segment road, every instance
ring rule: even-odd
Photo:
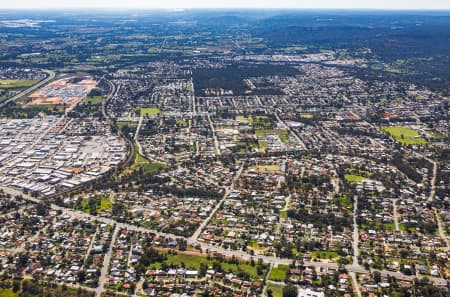
[[[225,193],[222,199],[218,202],[216,206],[210,214],[201,224],[190,238],[192,240],[197,240],[200,235],[202,231],[220,208],[226,199],[227,199],[233,188],[233,184],[237,181],[241,174],[243,170],[244,163],[243,162],[237,172],[233,178],[233,180],[230,186],[226,188]]]
[[[106,279],[108,278],[109,266],[111,260],[113,249],[113,247],[116,241],[119,230],[119,227],[116,225],[115,229],[114,229],[110,245],[106,254],[104,258],[103,264],[100,277],[99,276],[98,286],[96,289],[96,294],[95,296],[99,297],[101,296],[103,291],[104,291],[104,286],[106,283]]]
[[[358,297],[362,297],[362,296],[359,284],[356,277],[355,272],[349,272],[349,274],[352,280],[353,285],[355,289],[356,293]]]
[[[88,248],[85,256],[84,259],[82,268],[84,268],[86,266],[87,262],[87,260],[90,254],[96,240],[96,237],[98,233],[99,228],[97,225],[95,233],[92,235],[91,240],[91,241]]]
[[[289,131],[291,135],[293,135],[296,139],[297,141],[303,149],[306,149],[306,146],[296,133],[282,120],[281,119],[278,114],[279,113],[274,113],[277,119],[283,126],[284,127]]]
[[[354,253],[353,254],[353,265],[355,265],[359,266],[359,260],[358,262],[359,252],[359,231],[357,221],[358,201],[358,196],[356,195],[354,196],[353,211],[353,225],[354,229],[353,234],[353,249]]]
[[[268,270],[265,276],[264,281],[267,284],[270,282],[269,277],[271,272],[273,268],[273,265],[269,265]],[[265,285],[262,293],[262,297],[266,297],[267,295],[267,286],[268,285]]]
[[[12,97],[6,100],[0,104],[0,108],[1,108],[7,104],[12,101],[14,101],[30,93],[35,90],[54,79],[55,77],[55,72],[54,72],[50,70],[41,70],[49,75],[48,76],[46,79],[45,79],[27,89]]]
[[[400,231],[399,225],[398,218],[397,203],[398,199],[392,199],[393,209],[393,216],[395,229],[396,231]]]
[[[139,132],[141,128],[143,120],[143,119],[142,115],[139,119],[139,120],[134,137],[134,140],[138,148],[138,153],[141,155],[143,155],[143,152],[142,147],[139,141]]]
[[[74,218],[80,219],[84,218],[85,219],[101,222],[112,225],[116,224],[116,228],[120,229],[125,228],[129,230],[143,233],[156,235],[160,237],[164,237],[171,240],[185,239],[189,245],[195,246],[199,245],[203,251],[207,250],[221,254],[226,257],[230,257],[234,256],[243,260],[248,261],[252,259],[260,259],[265,262],[276,266],[280,264],[288,265],[292,263],[292,259],[275,257],[273,256],[255,256],[243,251],[224,249],[223,247],[211,245],[192,238],[188,238],[167,233],[160,232],[129,224],[116,222],[115,220],[91,215],[80,211],[76,211],[69,208],[62,207],[54,204],[50,204],[51,209],[62,211],[63,215],[68,215]],[[392,276],[400,280],[404,280],[411,281],[418,276],[409,276],[398,272],[383,270],[371,270],[372,272],[379,271],[382,277]],[[0,188],[6,193],[15,196],[20,195],[26,200],[36,203],[42,203],[40,199],[35,198],[11,188],[0,185]],[[326,262],[314,262],[304,261],[304,265],[314,267],[317,269],[321,268],[328,269],[338,269],[339,267],[338,263]],[[370,273],[365,268],[359,265],[350,264],[345,266],[348,272],[363,273]],[[447,286],[447,280],[440,278],[427,276],[432,283],[442,286]]]
[[[110,91],[106,98],[102,101],[102,112],[103,116],[107,121],[108,123],[110,120],[110,118],[108,114],[107,113],[107,106],[108,102],[120,89],[120,85],[119,85],[116,90],[116,86],[111,81],[106,79],[107,78],[102,77],[99,81],[103,79],[107,81],[110,87]]]
[[[439,213],[438,212],[436,208],[435,210],[435,214],[437,221],[439,234],[442,239],[444,240],[446,247],[446,251],[449,251],[449,244],[448,237],[445,232],[443,227],[442,224]]]
[[[194,84],[192,78],[191,79],[192,96],[192,107],[193,115],[196,116],[197,114],[197,109],[196,102],[195,91]]]
[[[218,137],[217,139],[216,132],[214,126],[214,125],[209,114],[209,112],[207,116],[210,126],[213,136],[215,150],[217,155],[219,156],[221,154],[219,144]]]
[[[433,202],[433,201],[435,197],[436,188],[437,166],[437,162],[434,160],[429,158],[424,155],[419,153],[415,153],[417,156],[421,157],[429,162],[433,164],[433,174],[430,183],[430,188],[431,186],[430,193],[428,199],[429,202]],[[450,248],[448,237],[445,232],[443,226],[440,216],[436,208],[433,210],[435,211],[435,215],[438,227],[439,235],[444,242],[446,246],[445,250],[448,251]]]
[[[437,167],[437,162],[422,155],[423,158],[433,164],[433,173],[432,178],[430,182],[430,186],[431,188],[429,196],[428,201],[432,202],[434,200],[435,194],[436,185]]]

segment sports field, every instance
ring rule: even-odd
[[[427,141],[422,137],[420,135],[416,130],[407,127],[399,126],[384,126],[386,127],[382,127],[382,131],[388,134],[392,137],[398,142],[402,144],[409,145],[423,145],[427,143]]]

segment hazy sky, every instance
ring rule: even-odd
[[[0,8],[105,8],[203,8],[339,8],[343,9],[350,8],[399,9],[450,9],[450,0],[430,0],[426,1],[420,0],[14,0],[10,1],[6,0],[0,0]]]

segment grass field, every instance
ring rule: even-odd
[[[135,152],[134,163],[137,165],[142,164],[146,164],[151,162],[147,159],[147,158],[140,154],[137,146],[135,146]]]
[[[5,297],[15,297],[20,295],[18,293],[14,293],[11,289],[8,289],[0,288],[0,296]]]
[[[209,260],[205,257],[192,255],[178,254],[175,255],[167,255],[168,259],[164,262],[169,265],[173,264],[178,265],[184,262],[185,268],[199,269],[201,262],[209,266],[217,260],[211,259]],[[230,270],[234,273],[239,273],[237,272],[241,270],[249,274],[253,278],[262,278],[262,275],[258,276],[257,271],[257,265],[253,266],[249,264],[245,263],[237,264],[232,264],[224,262],[220,264],[225,272],[231,271]],[[150,267],[154,266],[159,268],[161,265],[161,263],[150,264]],[[263,274],[265,274],[265,270]]]
[[[265,165],[258,165],[250,166],[249,169],[251,169],[259,171],[280,171],[281,169],[281,165],[275,164],[269,164]]]
[[[151,163],[143,164],[142,166],[144,173],[153,173],[165,168],[165,165],[161,163],[155,162],[149,162]]]
[[[270,134],[285,135],[288,133],[286,130],[276,129],[260,129],[255,131],[255,135],[258,137],[262,136],[266,134]]]
[[[313,118],[313,114],[305,113],[304,113],[300,115],[300,118],[305,119],[311,119]]]
[[[287,130],[275,129],[259,129],[255,131],[255,135],[258,137],[260,137],[266,134],[274,134],[278,135],[279,138],[282,143],[286,143],[289,141],[288,132]]]
[[[289,138],[287,134],[281,134],[280,133],[279,138],[282,143],[287,143],[289,140]]]
[[[140,115],[143,116],[147,116],[145,115],[151,116],[155,116],[161,114],[161,110],[158,108],[139,108]]]
[[[287,272],[289,268],[289,266],[280,264],[277,268],[273,268],[270,273],[269,278],[269,280],[276,281],[284,281],[286,278]]]
[[[37,83],[40,80],[0,80],[0,89],[21,88],[29,87]]]
[[[86,103],[90,103],[94,105],[98,105],[102,103],[103,99],[103,97],[101,96],[95,96],[93,97],[86,97],[85,100]]]
[[[370,171],[362,170],[354,168],[346,168],[345,171],[346,173],[350,174],[363,176],[368,177],[370,177],[371,174]]]
[[[179,119],[181,120],[177,120],[176,123],[178,126],[186,127],[188,126],[188,122],[185,120]]]
[[[398,142],[405,145],[423,145],[427,143],[427,142],[423,137],[422,138],[418,132],[412,129],[407,127],[397,126],[384,126],[386,127],[382,127],[382,131],[386,133],[392,137]]]
[[[100,205],[98,210],[111,210],[112,208],[112,202],[110,201],[111,200],[105,197],[102,197]]]
[[[282,210],[279,212],[280,218],[287,219],[288,215],[286,210]]]
[[[263,140],[258,140],[258,144],[260,149],[263,150],[267,149],[268,146],[267,141]]]
[[[117,125],[119,129],[123,128],[126,125],[130,127],[135,126],[137,126],[137,122],[125,121],[117,121]]]
[[[366,178],[362,176],[356,175],[347,174],[346,176],[345,174],[345,177],[346,181],[350,183],[355,182],[361,182],[365,180],[366,180]]]
[[[235,117],[235,119],[239,121],[247,121],[251,124],[259,124],[257,123],[264,125],[264,124],[268,119],[268,117],[263,115],[261,116],[257,116],[251,115],[246,117],[241,115]]]
[[[351,199],[345,196],[341,196],[333,198],[333,202],[338,206],[343,208],[347,208],[348,209],[352,207],[352,203]]]
[[[101,197],[99,202],[96,206],[96,210],[97,212],[100,211],[111,210],[112,208],[112,202],[106,197]],[[90,198],[86,199],[83,199],[80,203],[79,205],[75,206],[75,209],[88,213],[92,212],[91,211],[89,205],[89,201],[92,199],[96,199],[94,198]]]
[[[283,290],[284,286],[283,285],[279,285],[270,283],[267,285],[267,290],[271,289],[273,297],[282,297],[283,295]]]
[[[134,162],[130,169],[134,171],[140,168],[142,168],[145,174],[146,173],[153,173],[158,171],[161,169],[165,168],[164,164],[158,162],[154,162],[148,159],[144,156],[140,154],[139,154],[137,145],[136,147],[135,145],[135,151]]]
[[[439,140],[445,139],[446,137],[445,135],[437,131],[433,131],[432,130],[431,135],[434,137]]]
[[[315,259],[319,259],[317,258],[324,259],[333,259],[338,257],[338,256],[337,252],[331,251],[313,251],[312,254],[312,258]]]

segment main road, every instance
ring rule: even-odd
[[[55,72],[54,72],[50,70],[41,70],[49,75],[48,76],[48,77],[27,89],[10,98],[6,100],[0,104],[0,108],[1,108],[7,104],[12,101],[14,101],[28,94],[47,83],[55,78]]]
[[[260,255],[256,256],[250,254],[246,252],[227,249],[219,246],[211,245],[193,238],[188,238],[171,234],[156,231],[126,223],[121,223],[109,218],[95,216],[68,208],[59,206],[54,204],[50,204],[50,208],[54,210],[60,211],[65,215],[79,219],[87,219],[113,225],[120,229],[125,228],[129,230],[148,234],[152,234],[172,240],[182,239],[186,240],[188,244],[195,246],[200,246],[202,250],[206,250],[224,255],[226,257],[230,257],[234,256],[246,261],[256,258],[260,259],[265,262],[276,266],[280,264],[289,265],[293,260],[291,259]],[[36,203],[42,203],[43,201],[12,188],[0,185],[0,189],[13,196],[20,196],[24,199]],[[383,270],[371,270],[372,272],[377,271],[384,277],[391,276],[401,280],[413,281],[417,276],[411,276],[405,275],[399,272]],[[339,264],[330,262],[314,262],[304,261],[304,265],[314,267],[317,269],[339,269]],[[349,272],[362,273],[369,273],[369,271],[359,265],[352,264],[344,266]],[[430,281],[437,285],[443,286],[447,286],[447,280],[440,278],[427,276]]]

